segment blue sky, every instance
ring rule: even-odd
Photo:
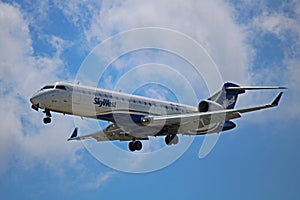
[[[147,199],[200,199],[300,199],[300,171],[299,148],[300,109],[298,105],[300,94],[299,85],[300,65],[300,3],[296,0],[285,1],[269,0],[265,1],[207,0],[202,1],[190,0],[183,3],[169,0],[159,1],[38,1],[0,1],[0,114],[3,118],[0,122],[0,196],[4,199],[52,199],[56,198],[73,199],[124,199],[136,197]],[[238,125],[236,129],[223,133],[209,155],[202,160],[197,157],[204,136],[196,137],[192,144],[182,156],[168,167],[149,173],[134,174],[116,171],[104,165],[93,157],[80,142],[65,142],[75,125],[72,117],[54,114],[53,123],[46,126],[42,123],[43,113],[34,111],[30,108],[29,97],[43,85],[60,80],[74,81],[83,61],[98,44],[113,35],[133,28],[154,27],[171,29],[186,34],[202,45],[218,67],[223,80],[236,82],[241,85],[283,85],[288,87],[278,108],[246,115],[241,119],[235,120]],[[197,80],[188,69],[188,64],[172,54],[158,50],[141,50],[121,57],[112,64],[111,70],[106,72],[102,78],[101,86],[111,88],[124,73],[132,70],[135,66],[155,62],[173,67],[189,78],[199,101],[209,95],[203,79]],[[250,92],[240,98],[237,107],[255,105],[271,101],[277,93],[269,92]],[[155,85],[137,88],[138,93],[162,99],[176,99],[166,87]],[[167,80],[172,78],[167,73],[160,75]],[[152,140],[148,145],[160,146]],[[124,149],[127,144],[116,143]],[[147,77],[141,73],[139,79]]]

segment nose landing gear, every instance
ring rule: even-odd
[[[43,112],[47,115],[46,116],[43,120],[44,123],[46,124],[51,123],[51,116],[52,118],[50,111],[47,109],[46,108]]]
[[[31,108],[35,110],[36,111],[38,111],[39,108],[37,103],[37,105],[32,104]]]

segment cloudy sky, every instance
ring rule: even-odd
[[[0,112],[2,119],[0,123],[0,194],[2,199],[52,199],[56,198],[73,199],[141,198],[145,199],[164,198],[181,199],[185,198],[196,199],[202,198],[209,199],[300,199],[300,172],[299,147],[300,109],[299,105],[300,89],[300,3],[296,0],[270,0],[260,1],[242,0],[201,0],[175,1],[171,0],[149,1],[95,1],[91,0],[53,1],[33,1],[23,0],[9,1],[1,0],[0,5]],[[46,126],[42,123],[43,113],[34,111],[30,107],[29,99],[42,85],[56,81],[65,81],[74,82],[81,65],[90,52],[100,43],[120,32],[143,27],[159,27],[185,34],[203,46],[216,65],[223,81],[231,81],[244,85],[281,85],[290,87],[285,93],[279,108],[251,114],[237,120],[238,128],[222,134],[212,152],[203,159],[198,159],[198,152],[204,137],[197,137],[189,148],[178,160],[167,167],[151,173],[133,174],[113,170],[96,160],[84,147],[80,142],[65,142],[75,125],[72,117],[54,114],[52,124]],[[185,67],[187,63],[165,52],[142,50],[115,61],[111,71],[106,73],[101,83],[103,87],[111,89],[111,84],[116,82],[122,73],[130,70],[135,66],[155,62],[170,66],[183,71],[195,88],[206,88],[197,85]],[[254,105],[269,102],[276,96],[277,92],[250,92],[241,98],[237,106]],[[161,88],[151,87],[146,94],[156,98],[173,100],[175,98],[165,90],[158,92]],[[196,91],[197,99],[207,98],[208,92]],[[203,80],[199,80],[199,85],[204,85]]]

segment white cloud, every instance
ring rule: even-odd
[[[85,188],[88,189],[97,189],[99,188],[108,182],[111,178],[117,174],[117,172],[113,171],[107,171],[109,172],[101,173],[93,180],[88,183],[85,184]]]
[[[56,36],[50,35],[45,36],[47,40],[55,49],[53,56],[34,56],[29,26],[36,21],[31,21],[34,17],[26,16],[17,5],[13,5],[0,3],[0,42],[1,46],[0,51],[0,82],[1,86],[0,93],[0,114],[3,118],[0,122],[0,174],[6,172],[11,169],[17,170],[17,174],[35,169],[36,166],[42,166],[48,171],[58,177],[63,183],[61,188],[67,188],[75,184],[86,188],[83,189],[95,189],[100,187],[112,177],[114,173],[103,173],[90,182],[86,182],[96,172],[87,170],[81,162],[80,151],[83,147],[80,143],[65,141],[75,126],[71,117],[53,114],[52,124],[46,126],[42,123],[43,113],[35,111],[31,109],[29,100],[30,96],[44,84],[60,80],[63,74],[65,79],[69,79],[64,73],[63,63],[61,56],[66,46],[65,41]],[[66,170],[73,170],[76,174],[79,170],[82,173],[75,179],[75,183],[66,176]]]
[[[99,42],[116,33],[130,29],[150,26],[154,26],[173,29],[185,33],[204,45],[219,67],[224,79],[238,82],[244,84],[248,83],[247,67],[249,60],[247,56],[249,48],[244,42],[244,35],[242,29],[237,25],[232,17],[232,11],[228,5],[222,1],[198,1],[192,0],[183,2],[166,0],[162,1],[142,1],[129,0],[120,2],[108,1],[103,1],[101,8],[93,17],[90,28],[85,31],[88,42]]]
[[[300,26],[298,19],[294,19],[287,16],[283,13],[269,13],[265,12],[260,16],[256,17],[253,21],[253,26],[258,28],[262,31],[266,33],[272,33],[276,35],[279,39],[284,40],[285,40],[287,36],[291,36],[287,33],[290,31],[296,32],[296,33],[300,34],[300,29],[299,24]]]
[[[29,30],[29,25],[18,6],[0,3],[0,42],[1,46],[0,51],[0,81],[1,85],[0,96],[0,114],[3,118],[0,122],[0,171],[2,172],[6,170],[11,159],[18,159],[23,166],[27,167],[32,164],[37,163],[31,161],[37,161],[48,166],[53,166],[57,163],[68,162],[72,163],[77,160],[76,150],[80,147],[77,145],[67,145],[65,142],[66,136],[65,134],[72,130],[72,120],[64,118],[64,120],[54,120],[55,127],[47,126],[42,125],[42,114],[34,112],[30,107],[29,98],[34,92],[44,84],[58,80],[63,69],[63,64],[57,53],[54,57],[42,57],[33,56],[33,52],[32,43]]]

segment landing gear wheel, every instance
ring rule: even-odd
[[[173,142],[171,143],[175,145],[178,144],[179,140],[178,136],[176,134],[171,142]]]
[[[46,116],[43,120],[44,123],[46,124],[51,123],[51,116],[52,118],[50,111],[47,109],[46,108],[43,112],[47,115]]]
[[[165,142],[167,145],[178,144],[179,139],[177,135],[175,134],[171,134],[173,135],[167,135],[165,138]]]
[[[128,146],[130,151],[133,151],[131,152],[138,150],[136,151],[140,151],[142,148],[142,143],[139,141],[130,141]]]
[[[165,141],[166,145],[171,145],[171,135],[167,135],[165,138]]]
[[[46,124],[51,123],[51,118],[49,117],[45,117],[43,120],[44,123]]]
[[[136,141],[135,143],[134,141],[135,148],[138,152],[139,151],[142,149],[142,145],[141,141]]]
[[[129,150],[132,151],[132,152],[136,150],[135,147],[135,145],[133,141],[132,141],[130,142],[129,143]]]

